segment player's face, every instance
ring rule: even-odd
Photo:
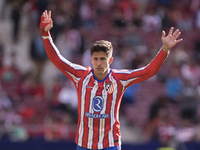
[[[107,56],[105,52],[101,51],[99,52],[94,52],[91,57],[91,62],[93,67],[94,73],[95,76],[101,80],[105,78],[108,72],[109,67],[113,60],[113,57],[111,57]]]

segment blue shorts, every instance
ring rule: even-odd
[[[110,147],[103,149],[98,149],[101,150],[121,150],[121,147],[120,146],[116,146],[114,147]],[[91,150],[93,149],[89,149],[81,147],[77,145],[77,150]]]

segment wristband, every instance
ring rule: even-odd
[[[49,36],[50,35],[49,31],[47,32],[46,33],[45,28],[49,23],[50,25],[50,22],[46,23],[42,23],[44,20],[44,16],[41,16],[40,29],[40,30],[42,34],[42,36]]]

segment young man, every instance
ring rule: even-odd
[[[162,47],[156,56],[146,67],[135,70],[120,70],[110,69],[110,65],[113,60],[112,54],[113,48],[111,43],[103,40],[95,42],[90,48],[91,56],[92,68],[88,67],[87,68],[70,62],[62,57],[52,40],[49,31],[53,26],[50,12],[44,11],[41,17],[40,27],[45,48],[48,56],[52,63],[70,79],[74,84],[76,88],[78,97],[78,110],[79,118],[78,116],[77,135],[75,141],[77,145],[77,150],[97,149],[106,150],[119,150],[121,145],[121,141],[119,117],[119,109],[122,96],[127,87],[139,82],[146,80],[156,74],[168,55],[170,49],[182,40],[182,39],[177,40],[181,33],[177,29],[174,33],[172,27],[167,36],[163,30],[161,39],[163,43]]]

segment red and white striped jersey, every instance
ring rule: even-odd
[[[162,64],[166,60],[167,55],[164,51],[160,50],[154,59],[145,67],[140,69],[134,70],[122,70],[110,69],[108,74],[104,79],[100,81],[94,77],[93,71],[91,67],[84,67],[70,62],[63,57],[58,50],[54,44],[50,36],[48,37],[43,37],[43,41],[47,54],[49,58],[55,66],[67,76],[74,84],[76,88],[78,97],[78,115],[79,113],[77,128],[77,133],[75,141],[79,146],[84,147],[90,149],[101,149],[109,147],[120,146],[121,144],[120,126],[119,119],[119,109],[121,101],[122,96],[127,87],[134,84],[145,80],[151,77],[157,73]]]

